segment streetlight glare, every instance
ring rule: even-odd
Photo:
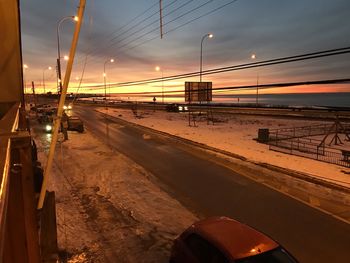
[[[48,70],[52,70],[52,67],[50,66],[49,65]]]
[[[22,66],[26,69],[29,67],[27,66],[29,65],[25,64]]]
[[[113,57],[111,60],[110,58],[110,62],[113,63],[114,61]]]
[[[155,69],[156,71],[160,71],[160,67],[158,66],[156,66]]]
[[[69,56],[65,55],[64,58],[64,60],[68,61],[69,60]]]
[[[74,16],[73,20],[74,18],[74,21],[79,21],[79,20],[78,16]]]
[[[256,54],[252,54],[251,57],[251,59],[255,59],[256,58]]]
[[[106,77],[106,73],[103,73],[103,77]]]
[[[209,38],[213,38],[213,34],[209,33],[208,36]]]

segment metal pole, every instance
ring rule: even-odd
[[[203,43],[204,39],[209,35],[207,33],[206,35],[202,37],[201,41],[200,56],[200,82],[202,82],[202,57]]]
[[[162,75],[162,102],[164,105],[164,87],[163,74],[163,70],[161,71]]]
[[[66,72],[61,95],[58,107],[57,116],[54,127],[53,132],[52,139],[51,143],[46,167],[45,168],[43,181],[37,208],[40,209],[43,207],[46,191],[54,155],[57,140],[58,136],[58,132],[63,112],[63,108],[65,101],[67,91],[72,69],[77,45],[79,37],[80,30],[82,23],[86,0],[80,0],[80,3],[78,13],[78,20],[76,25],[71,47],[69,55],[70,59],[67,64]]]
[[[259,98],[259,87],[258,89],[259,85],[259,73],[257,73],[257,78],[256,93],[256,107],[258,107],[259,101],[258,96]]]
[[[105,70],[106,64],[108,60],[104,62],[104,72],[103,70],[104,74],[103,72],[104,79],[104,83],[105,95],[105,109],[107,109],[107,105],[106,92],[106,74]]]
[[[160,13],[160,34],[162,40],[163,37],[163,29],[162,14],[162,0],[159,1]]]
[[[60,50],[60,41],[59,37],[60,27],[62,22],[68,19],[74,19],[74,16],[68,16],[63,18],[58,22],[57,27],[57,45],[58,59],[57,63],[58,65],[58,69],[59,87],[59,93],[63,92],[62,91],[62,85],[61,70],[60,57],[61,59]]]

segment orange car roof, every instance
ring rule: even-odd
[[[231,259],[238,259],[248,257],[268,251],[276,248],[280,245],[270,238],[247,225],[226,217],[214,217],[194,223],[191,227],[192,231],[196,232],[213,244],[219,249],[231,257]]]

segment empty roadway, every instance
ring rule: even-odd
[[[75,107],[75,113],[81,117],[88,130],[115,149],[130,158],[151,173],[162,183],[162,187],[187,206],[203,216],[225,215],[246,223],[266,233],[281,243],[302,262],[309,263],[349,262],[350,254],[350,225],[347,224],[278,192],[236,173],[231,170],[212,161],[215,156],[195,147],[184,144],[172,139],[127,123],[116,118],[109,117],[106,119],[104,115],[96,111],[91,107]],[[174,211],[174,220],[176,220],[176,211]]]

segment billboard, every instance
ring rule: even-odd
[[[212,101],[212,82],[185,82],[185,101],[188,102],[205,102]]]

